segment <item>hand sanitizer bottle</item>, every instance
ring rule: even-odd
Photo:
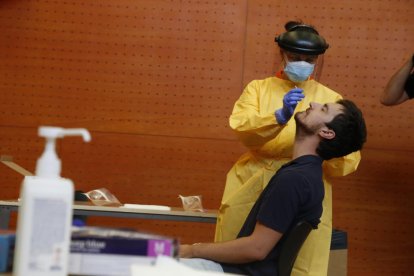
[[[83,136],[84,141],[90,141],[90,133],[85,129],[66,129],[55,127],[39,127],[39,136],[46,138],[46,148],[37,162],[35,176],[26,176],[22,184],[20,198],[20,204],[18,216],[15,257],[14,262],[14,276],[66,276],[68,272],[68,262],[71,233],[71,227],[73,199],[74,190],[72,181],[60,177],[61,163],[55,151],[55,139],[78,135]]]

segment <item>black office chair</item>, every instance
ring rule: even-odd
[[[88,216],[82,215],[73,215],[73,219],[72,224],[78,226],[82,226],[86,225],[87,217]],[[85,195],[83,191],[77,190],[74,193],[74,201],[83,201],[88,202],[89,200],[89,198]]]
[[[290,276],[297,256],[304,242],[313,228],[308,222],[302,221],[297,224],[290,232],[286,234],[287,236],[284,242],[281,247],[279,256],[277,261],[278,269],[278,276]]]

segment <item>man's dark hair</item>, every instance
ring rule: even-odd
[[[342,113],[338,115],[330,122],[325,125],[336,133],[334,139],[324,139],[320,142],[316,151],[319,156],[325,160],[344,156],[350,153],[360,150],[366,141],[367,132],[365,122],[362,113],[356,105],[351,100],[340,100],[336,103],[342,105],[343,109]]]

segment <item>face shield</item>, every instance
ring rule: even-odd
[[[296,62],[295,68],[296,66],[300,70],[310,70],[302,67],[310,67],[303,62],[315,65],[311,74],[314,79],[318,80],[321,74],[323,65],[323,54],[329,46],[326,42],[313,27],[306,25],[296,25],[288,30],[287,32],[283,33],[275,38],[275,41],[281,49],[283,59],[286,66],[288,62]],[[302,65],[298,64],[302,61]]]

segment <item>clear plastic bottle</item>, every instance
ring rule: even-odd
[[[22,184],[20,198],[20,205],[19,209],[13,274],[17,276],[66,276],[68,269],[68,260],[69,252],[74,188],[71,180],[60,177],[61,163],[55,151],[55,139],[67,136],[82,136],[85,141],[90,141],[90,133],[84,129],[67,129],[55,127],[39,127],[39,136],[46,138],[46,146],[44,152],[37,162],[35,176],[26,176]]]

